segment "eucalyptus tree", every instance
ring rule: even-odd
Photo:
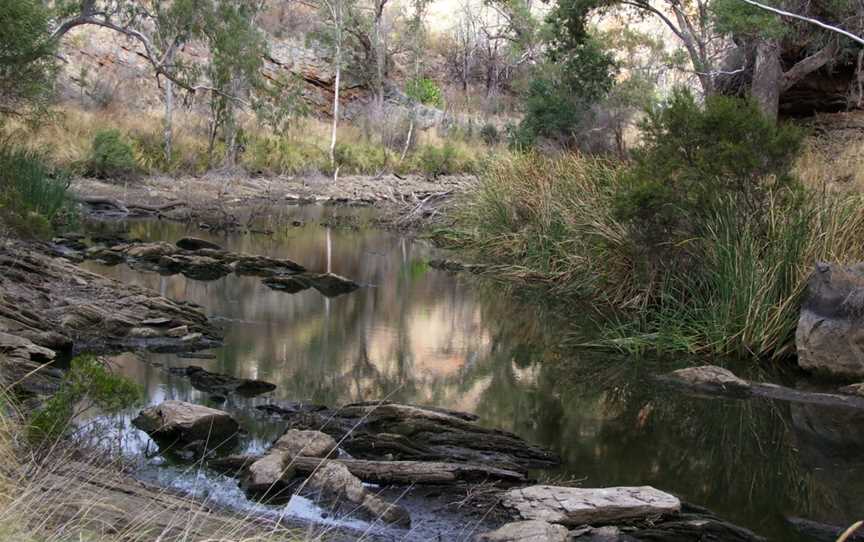
[[[53,77],[56,71],[54,42],[50,38],[51,19],[49,11],[40,0],[18,0],[0,2],[0,122],[6,116],[23,116],[29,112],[44,110],[53,85]]]

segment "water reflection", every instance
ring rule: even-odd
[[[334,405],[382,397],[476,412],[487,425],[506,428],[560,453],[565,463],[557,475],[584,480],[584,486],[650,484],[714,511],[775,540],[795,540],[782,518],[798,516],[842,525],[864,515],[862,416],[763,402],[691,398],[655,386],[651,376],[674,368],[676,364],[556,348],[562,327],[555,316],[505,294],[501,285],[480,284],[428,268],[424,262],[435,254],[430,246],[377,230],[330,229],[312,225],[280,230],[277,235],[215,236],[170,223],[142,222],[129,225],[132,237],[173,241],[187,233],[215,241],[235,251],[291,258],[314,271],[333,271],[366,286],[357,292],[330,300],[310,289],[294,295],[268,290],[257,278],[229,276],[209,283],[134,271],[124,266],[108,268],[88,263],[100,273],[158,290],[167,296],[196,302],[225,324],[225,347],[214,350],[215,360],[183,359],[173,355],[140,353],[116,357],[120,369],[144,385],[153,404],[169,398],[206,403],[207,395],[191,388],[187,379],[169,374],[164,367],[196,364],[215,372],[270,381],[279,386],[271,395],[251,400],[231,397],[224,408],[234,413],[251,433],[245,447],[260,450],[281,433],[282,424],[258,416],[251,407],[274,398]],[[311,206],[294,210],[307,223],[332,220],[332,215],[359,211]],[[137,447],[146,447],[147,439],[129,428]]]

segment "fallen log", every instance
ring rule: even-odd
[[[410,461],[381,461],[346,459],[326,459],[298,456],[291,461],[291,466],[299,473],[311,473],[329,462],[337,462],[343,464],[351,474],[367,483],[404,485],[419,484],[450,484],[462,482],[469,482],[473,483],[486,482],[525,483],[526,479],[524,475],[513,471],[480,465],[457,463]]]
[[[144,211],[150,213],[157,213],[174,209],[178,207],[183,207],[188,205],[185,201],[175,201],[157,205],[151,205],[139,203],[126,203],[114,198],[98,196],[76,196],[77,201],[93,207],[98,210],[118,212],[118,213],[129,214],[131,210]]]

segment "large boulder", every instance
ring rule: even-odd
[[[799,365],[804,369],[833,376],[848,378],[864,377],[864,263],[848,266],[823,263],[817,263],[816,268],[808,281],[806,296],[803,303],[796,332],[796,344]]]
[[[570,533],[566,527],[537,520],[529,520],[509,523],[494,531],[482,534],[475,539],[479,542],[567,542],[570,538]]]
[[[513,509],[523,520],[539,520],[567,526],[577,526],[585,524],[599,524],[638,519],[677,513],[681,508],[681,503],[678,498],[649,486],[635,487],[584,488],[537,485],[529,487],[513,489],[506,492],[501,503],[507,508]]]
[[[284,496],[287,487],[287,483],[295,474],[288,454],[283,452],[272,452],[253,462],[247,469],[240,482],[242,488],[249,494],[259,499],[270,500]]]
[[[175,400],[168,400],[158,405],[144,409],[131,423],[155,438],[177,441],[184,443],[203,442],[211,443],[209,447],[214,447],[235,437],[239,430],[239,424],[227,413],[216,409]]]

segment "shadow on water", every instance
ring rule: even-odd
[[[213,235],[172,223],[150,221],[129,223],[130,236],[148,240],[174,241],[185,234],[206,238],[235,251],[291,258],[313,271],[333,271],[365,285],[364,289],[330,300],[311,289],[294,295],[269,290],[255,277],[228,276],[210,283],[88,263],[91,269],[120,280],[150,287],[169,297],[197,302],[225,325],[225,346],[212,351],[214,359],[186,359],[170,354],[132,353],[113,358],[120,370],[145,386],[151,404],[171,398],[207,404],[209,396],[192,388],[188,379],[168,373],[165,368],[198,365],[211,371],[270,381],[278,386],[273,393],[253,399],[230,398],[223,408],[234,413],[250,434],[242,446],[253,451],[265,449],[283,430],[282,424],[260,415],[252,407],[277,399],[335,405],[381,397],[478,413],[483,423],[513,431],[560,454],[565,463],[550,476],[580,479],[584,486],[651,485],[676,494],[774,540],[795,540],[783,517],[801,517],[842,525],[864,516],[863,414],[755,400],[745,401],[691,397],[657,386],[651,376],[679,367],[680,361],[641,359],[593,351],[565,350],[557,347],[568,326],[560,307],[549,309],[505,292],[504,287],[427,268],[425,262],[436,254],[433,248],[388,232],[371,229],[333,229],[314,225],[345,213],[367,219],[372,211],[304,206],[292,211],[309,226],[281,228],[275,235]],[[188,489],[198,483],[201,472],[183,471],[153,456],[141,472],[164,483]],[[148,438],[127,424],[123,425],[125,449],[136,454],[153,450]],[[207,491],[223,492],[234,504],[243,500],[233,481],[213,478]]]

